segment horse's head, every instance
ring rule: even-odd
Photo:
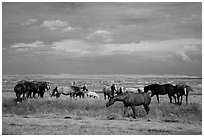
[[[112,98],[107,102],[106,107],[108,107],[114,104],[115,100]]]
[[[193,90],[190,86],[186,85],[186,89],[189,91],[193,91]]]
[[[47,91],[51,89],[50,83],[49,82],[45,82],[45,87],[47,90]]]
[[[144,91],[146,94],[149,90],[149,87],[147,86],[144,87]]]
[[[81,88],[83,92],[88,92],[87,85],[85,85],[82,87]]]
[[[185,85],[184,90],[184,95],[186,95],[191,91],[193,91],[191,87],[187,85]]]

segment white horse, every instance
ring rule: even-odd
[[[53,96],[57,96],[54,94],[59,94],[60,97],[61,94],[66,95],[70,95],[70,97],[76,97],[74,95],[78,96],[78,93],[80,97],[83,96],[84,93],[82,91],[82,87],[74,86],[59,86],[61,87],[57,87],[54,89],[53,90],[51,94],[51,98]]]
[[[86,93],[88,97],[98,98],[99,100],[99,96],[96,92],[90,91],[89,91]]]
[[[137,93],[137,88],[126,87],[124,90],[126,91],[124,92],[132,92]]]
[[[140,87],[141,88],[125,88],[125,92],[130,92],[139,93],[144,92],[144,88]]]

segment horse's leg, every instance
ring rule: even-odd
[[[148,105],[144,104],[143,105],[145,110],[148,115],[150,110],[150,109]]]
[[[152,92],[151,97],[151,98],[156,94],[154,94]]]
[[[106,94],[104,92],[104,98],[106,101]]]
[[[72,97],[72,93],[70,93],[70,97],[72,100],[73,95]]]
[[[157,100],[159,104],[159,95],[158,94],[157,95],[156,94]]]
[[[182,103],[182,99],[183,95],[181,95],[181,97],[180,106]]]
[[[133,118],[137,119],[136,118],[136,111],[135,106],[132,105],[131,107],[134,115]]]
[[[188,94],[186,94],[186,106],[188,103]]]
[[[124,102],[125,108],[124,107],[123,117],[127,116],[126,115],[127,110],[128,108],[128,104],[127,106]]]
[[[110,98],[110,94],[106,95],[108,96],[108,100],[110,100],[111,96]]]
[[[174,93],[173,95],[172,95],[175,101],[175,105],[177,102],[176,101],[176,97]]]
[[[169,100],[170,98],[170,103],[172,103],[172,98],[170,94],[168,94]]]
[[[177,94],[177,102],[179,105],[180,101],[179,100],[180,96],[181,95]]]

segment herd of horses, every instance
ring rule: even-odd
[[[136,112],[135,106],[138,106],[143,105],[147,113],[148,114],[150,110],[149,106],[151,101],[151,98],[155,95],[156,95],[158,103],[159,103],[159,95],[168,95],[171,104],[172,102],[172,97],[174,98],[175,104],[177,104],[181,105],[182,103],[183,96],[186,96],[186,106],[188,103],[188,97],[189,91],[192,91],[192,88],[186,84],[178,84],[174,85],[170,84],[164,84],[162,85],[158,84],[154,84],[148,85],[141,89],[142,88],[140,88],[136,90],[131,90],[131,88],[117,87],[116,83],[111,85],[107,85],[103,88],[104,100],[108,99],[108,101],[106,105],[106,107],[108,107],[112,105],[117,101],[122,101],[125,107],[124,112],[124,116],[128,107],[131,107],[135,118],[136,114],[135,110]],[[43,98],[45,91],[50,91],[51,87],[49,82],[43,81],[34,81],[20,80],[14,88],[14,91],[16,95],[16,102],[18,103],[23,101],[24,99],[29,98],[34,98],[39,97]],[[99,98],[98,94],[96,92],[90,91],[87,89],[86,85],[80,86],[74,85],[70,85],[72,86],[56,87],[52,90],[49,93],[51,97],[54,97],[59,98],[61,94],[64,95],[68,95],[72,98],[84,98],[85,96],[86,95],[90,97]]]

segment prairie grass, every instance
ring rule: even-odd
[[[43,99],[29,99],[22,102],[18,104],[11,98],[3,98],[2,103],[2,114],[27,115],[46,115],[65,116],[65,115],[84,116],[102,118],[106,118],[110,116],[123,117],[123,112],[124,106],[122,102],[117,102],[108,108],[104,105],[108,102],[103,99],[98,99],[100,100],[90,98],[80,99],[76,99],[78,100],[68,98],[64,99],[53,99],[49,98]],[[172,120],[177,119],[187,121],[202,121],[202,108],[201,104],[195,103],[191,103],[187,105],[183,104],[180,106],[175,104],[171,104],[167,102],[161,103],[152,102],[150,105],[150,112],[148,116],[147,116],[143,106],[136,107],[137,113],[137,117],[142,118],[149,117],[147,118],[164,120],[168,119]],[[132,110],[129,108],[126,114],[127,117],[132,117],[133,115]]]

